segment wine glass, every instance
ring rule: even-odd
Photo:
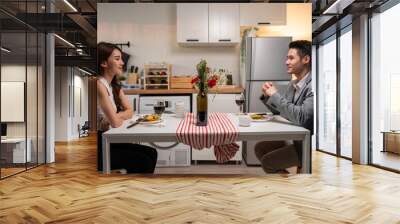
[[[161,100],[157,100],[154,105],[154,110],[155,114],[159,115],[161,117],[162,114],[165,110],[165,101]]]
[[[235,102],[240,108],[240,113],[238,114],[243,114],[244,110],[242,109],[244,109],[243,106],[245,102],[245,97],[243,93],[239,94],[238,93],[235,97]]]

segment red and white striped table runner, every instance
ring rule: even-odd
[[[194,148],[200,150],[204,148],[209,148],[214,145],[214,153],[216,157],[217,162],[222,163],[228,161],[234,157],[240,146],[235,143],[237,139],[238,133],[238,129],[229,118],[227,114],[221,113],[211,113],[208,117],[208,126],[196,126],[196,119],[193,113],[187,113],[184,119],[180,122],[176,131],[176,135],[179,142],[189,145]]]

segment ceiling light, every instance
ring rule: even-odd
[[[53,35],[68,45],[74,48],[75,48],[75,45],[74,45],[65,39],[60,36],[56,34]]]
[[[69,2],[67,1],[69,0],[64,0],[64,1],[74,12],[78,12],[78,10]]]
[[[327,14],[342,14],[344,9],[346,8],[354,2],[356,0],[337,0],[325,10],[324,11],[322,14],[326,15]]]
[[[79,70],[84,73],[88,75],[93,75],[87,71],[82,69],[78,67],[77,66],[78,70]]]
[[[1,51],[3,51],[7,53],[10,53],[12,51],[4,47],[1,47]]]

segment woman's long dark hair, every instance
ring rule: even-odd
[[[104,74],[104,68],[100,65],[104,62],[108,60],[108,59],[112,54],[112,52],[116,49],[120,51],[121,53],[121,58],[122,56],[122,51],[119,47],[114,44],[105,42],[99,42],[97,46],[97,71],[99,75],[103,76]],[[120,82],[117,80],[117,76],[114,76],[111,82],[111,84],[113,91],[113,95],[115,103],[117,107],[117,111],[118,113],[122,109],[122,105],[121,100],[119,97],[121,86]]]

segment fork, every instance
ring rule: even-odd
[[[128,126],[127,125],[127,129],[131,128],[138,124],[145,119],[143,118],[138,118],[136,121]]]

